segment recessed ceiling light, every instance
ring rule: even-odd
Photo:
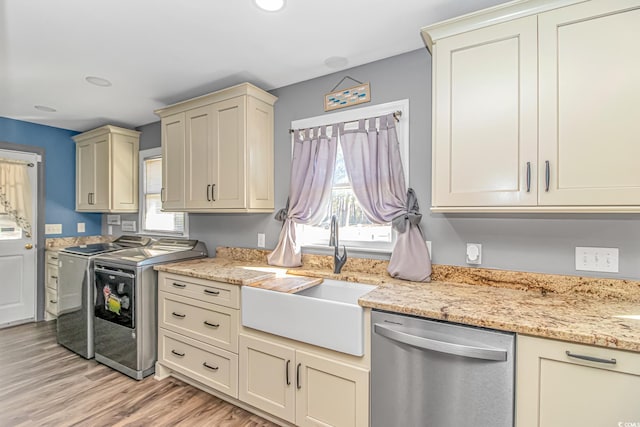
[[[254,0],[255,4],[260,8],[266,11],[273,12],[279,11],[283,8],[285,4],[285,0]]]
[[[48,112],[55,112],[58,111],[54,108],[42,105],[35,105],[34,108],[41,111]]]
[[[324,63],[327,67],[332,68],[338,69],[339,68],[344,68],[348,63],[348,62],[347,58],[338,56],[333,56],[326,59],[325,59]]]
[[[104,87],[108,87],[112,85],[110,81],[100,77],[93,76],[89,76],[84,79],[89,83],[97,86]]]

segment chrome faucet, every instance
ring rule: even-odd
[[[347,253],[346,248],[347,247],[343,246],[343,255],[339,255],[339,245],[338,230],[337,219],[334,214],[331,219],[330,236],[329,245],[334,247],[334,273],[339,274],[342,268],[347,260]]]

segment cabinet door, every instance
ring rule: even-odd
[[[111,153],[111,143],[109,134],[95,139],[94,142],[94,193],[92,197],[92,202],[91,206],[93,211],[105,211],[109,210],[112,184],[110,178],[110,168],[112,160]]]
[[[518,427],[528,427],[581,426],[590,427],[630,425],[640,422],[640,406],[637,392],[640,388],[640,355],[635,353],[518,335],[517,349],[516,396],[516,418]],[[574,356],[583,356],[594,357],[602,361],[598,362],[582,360]],[[571,353],[574,357],[569,356],[567,352]]]
[[[540,79],[540,113],[539,202],[546,205],[590,205],[595,206],[638,205],[640,198],[640,169],[638,165],[640,146],[637,139],[640,132],[640,52],[637,43],[640,38],[640,2],[627,0],[614,1],[596,0],[555,10],[539,15]],[[548,186],[546,179],[548,161]]]
[[[347,365],[301,351],[296,351],[296,425],[303,426],[332,426],[341,427],[368,426],[369,420],[369,372],[363,369]]]
[[[94,168],[95,154],[95,145],[90,141],[86,141],[81,143],[76,144],[76,210],[81,211],[91,211],[93,208],[91,203],[93,193],[95,193],[95,172]]]
[[[111,195],[111,201],[109,210],[113,212],[136,212],[138,209],[138,170],[139,148],[138,138],[117,134],[111,136],[111,172],[110,170],[112,188]]]
[[[177,210],[184,209],[185,205],[185,113],[179,113],[174,115],[168,116],[161,120],[162,136],[162,152],[163,162],[162,185],[162,192],[161,196],[163,209],[168,210]]]
[[[294,349],[255,338],[240,335],[239,342],[239,399],[267,412],[290,422],[295,422],[295,353]]]
[[[213,104],[213,138],[215,142],[212,148],[212,163],[215,167],[212,171],[213,199],[213,206],[217,209],[246,208],[246,190],[245,181],[246,159],[246,116],[245,95]]]
[[[269,211],[274,209],[274,128],[273,106],[252,97],[247,97],[247,130],[248,168],[246,176],[248,180],[248,209],[263,209]]]
[[[537,42],[536,16],[531,16],[454,36],[438,41],[434,48],[433,161],[433,207],[536,205],[537,113]]]
[[[213,116],[211,106],[206,106],[190,110],[185,113],[186,139],[185,147],[186,151],[185,173],[186,183],[185,187],[186,193],[185,203],[187,208],[210,208],[212,203],[212,187],[213,183],[212,172],[215,168],[217,160],[217,142],[213,137]]]

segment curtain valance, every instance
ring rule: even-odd
[[[12,159],[0,158],[0,205],[3,211],[11,217],[23,230],[26,237],[31,237],[32,231],[32,200],[31,187],[28,174],[28,168],[31,163]]]

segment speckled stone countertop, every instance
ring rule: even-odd
[[[202,258],[181,262],[157,265],[153,267],[155,270],[197,278],[208,280],[220,281],[232,284],[241,285],[248,285],[267,280],[276,277],[277,273],[284,274],[287,270],[264,268],[265,269],[245,268],[243,263],[224,258]]]
[[[350,258],[339,276],[331,272],[331,256],[303,255],[303,267],[285,269],[268,266],[266,260],[267,250],[218,247],[217,257],[159,266],[159,269],[206,279],[224,280],[224,274],[242,274],[236,270],[251,270],[274,275],[297,275],[328,278],[379,285],[376,289],[359,299],[360,305],[376,309],[556,339],[640,352],[640,281],[593,278],[438,265],[434,265],[431,283],[409,282],[392,278],[386,272],[387,261]]]
[[[113,240],[113,236],[104,236],[99,235],[95,236],[82,236],[72,237],[50,238],[45,238],[45,250],[60,250],[69,247],[83,245],[92,243],[96,243],[109,242]]]

